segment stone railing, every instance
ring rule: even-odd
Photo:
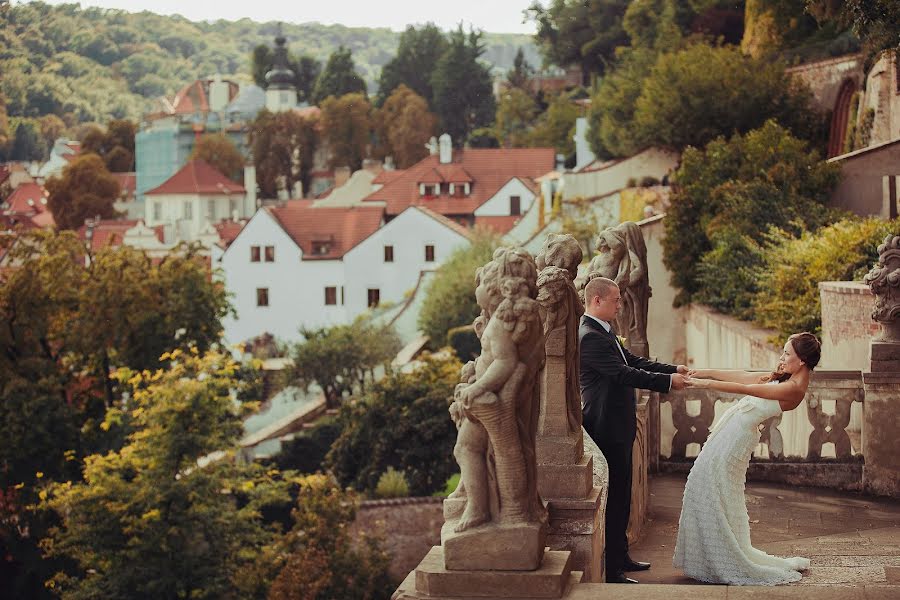
[[[754,455],[754,463],[768,463],[765,467],[751,468],[749,476],[812,485],[821,485],[843,489],[860,489],[862,472],[863,381],[861,371],[821,371],[813,375],[806,397],[797,409],[769,419],[762,424],[760,444]],[[649,405],[649,470],[685,471],[706,440],[710,430],[728,407],[741,396],[710,390],[689,389],[668,394],[651,394]],[[831,465],[826,468],[815,466],[799,468],[809,472],[808,476],[798,475],[798,462],[807,465]]]

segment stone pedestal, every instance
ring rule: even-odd
[[[548,545],[554,550],[570,551],[575,569],[582,571],[587,582],[603,581],[603,519],[605,507],[605,491],[594,483],[594,457],[584,452],[584,434],[580,424],[577,431],[573,431],[568,414],[567,387],[571,382],[567,378],[566,345],[565,327],[560,327],[550,331],[545,344],[546,363],[540,377],[541,393],[541,404],[536,445],[538,488],[542,498],[548,503],[549,523]]]
[[[448,570],[445,566],[444,548],[435,546],[393,594],[392,600],[419,600],[440,598],[465,599],[474,598],[539,599],[560,599],[566,597],[574,585],[581,581],[582,573],[572,570],[572,558],[570,552],[546,551],[538,568],[530,571],[476,570]]]
[[[863,372],[865,398],[863,407],[864,417],[862,444],[865,463],[863,470],[863,488],[870,493],[900,498],[900,453],[897,449],[897,437],[900,430],[900,360],[894,362],[893,371],[884,372]],[[873,371],[875,366],[873,342]]]

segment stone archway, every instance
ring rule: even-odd
[[[827,153],[827,157],[829,158],[843,154],[843,147],[849,120],[851,107],[850,105],[853,95],[856,90],[857,86],[856,82],[851,79],[846,79],[842,85],[837,96],[832,114]]]

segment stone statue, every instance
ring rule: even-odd
[[[599,275],[614,280],[619,286],[622,298],[622,308],[615,324],[618,335],[625,337],[627,346],[632,353],[649,358],[649,347],[647,337],[647,318],[651,289],[648,278],[646,245],[639,227],[636,223],[628,221],[606,229],[598,235],[596,244],[598,253],[590,262],[588,280]]]
[[[482,355],[463,369],[462,382],[457,386],[450,411],[459,428],[454,454],[460,466],[462,490],[455,497],[465,497],[465,508],[452,529],[455,534],[490,524],[495,525],[544,524],[547,514],[536,489],[535,440],[538,411],[537,374],[542,366],[544,357],[539,307],[536,299],[536,268],[533,258],[523,249],[501,248],[496,250],[491,261],[477,271],[475,295],[482,312],[474,325],[482,343]]]
[[[876,299],[872,314],[873,320],[878,321],[882,326],[881,341],[900,342],[900,235],[888,235],[882,244],[878,246],[879,261],[864,278],[864,282],[868,284]]]
[[[581,399],[578,380],[579,372],[578,329],[584,306],[573,283],[583,256],[580,244],[571,234],[551,234],[547,237],[541,251],[536,258],[536,265],[540,272],[537,280],[538,292],[537,300],[540,305],[544,336],[548,354],[556,352],[548,346],[558,343],[551,339],[551,331],[562,329],[560,336],[563,343],[562,356],[564,362],[565,400],[569,432],[579,432],[582,424]]]

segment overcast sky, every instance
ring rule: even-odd
[[[162,14],[180,14],[191,20],[236,20],[247,17],[260,22],[276,20],[293,23],[318,22],[325,24],[341,24],[353,27],[386,27],[400,32],[409,24],[419,24],[431,21],[443,29],[453,28],[461,21],[489,32],[504,33],[534,33],[534,23],[523,24],[523,12],[533,0],[262,0],[86,0],[79,3],[83,6],[123,9],[132,12],[147,10]],[[61,4],[66,0],[44,0],[50,4]]]

